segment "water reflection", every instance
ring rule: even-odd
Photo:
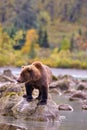
[[[55,122],[43,122],[29,121],[18,120],[17,118],[17,120],[11,117],[8,117],[0,116],[0,123],[9,124],[9,125],[18,126],[22,128],[25,128],[27,130],[59,130],[60,122],[61,121],[57,122],[59,121]],[[8,130],[12,130],[12,128],[10,129],[5,129]],[[4,128],[3,130],[5,130]]]

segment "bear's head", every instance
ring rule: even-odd
[[[30,65],[24,66],[23,65],[20,75],[17,80],[19,83],[29,82],[32,81],[36,81],[40,79],[41,77],[41,70],[42,64],[39,62],[35,62]]]

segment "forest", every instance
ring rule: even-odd
[[[34,61],[38,60],[51,67],[73,68],[82,69],[87,69],[87,21],[86,23],[87,17],[87,1],[85,0],[63,0],[65,1],[57,0],[37,0],[39,1],[33,0],[2,0],[4,1],[0,1],[0,66],[18,66],[18,67],[32,63]]]

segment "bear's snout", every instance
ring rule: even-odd
[[[18,78],[17,81],[19,84],[21,82]]]
[[[18,83],[22,83],[23,82],[20,77],[17,79],[17,81]]]

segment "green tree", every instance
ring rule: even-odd
[[[25,31],[24,30],[20,30],[16,32],[13,38],[16,43],[16,45],[14,47],[15,50],[17,50],[21,49],[25,42]]]
[[[64,36],[61,42],[59,50],[70,50],[70,41]]]
[[[40,47],[49,48],[48,35],[46,30],[44,31],[43,32],[42,28],[40,28],[38,34],[39,35],[38,42],[40,46]]]
[[[29,58],[31,58],[32,59],[36,57],[36,54],[34,42],[30,45]]]
[[[43,47],[45,48],[49,48],[48,35],[46,30],[45,29],[43,36]]]
[[[73,51],[75,48],[75,44],[74,46],[75,42],[74,37],[76,35],[72,34],[70,41],[70,51]]]

